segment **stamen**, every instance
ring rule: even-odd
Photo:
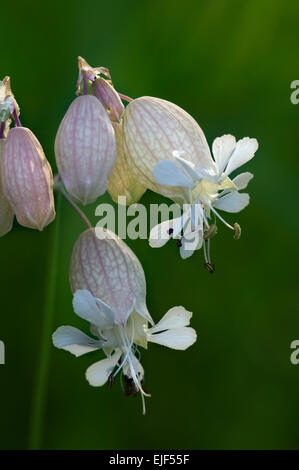
[[[183,239],[179,238],[181,239],[177,240],[176,244],[178,247],[182,247],[182,241],[181,240]]]
[[[124,392],[126,396],[132,395],[135,396],[139,391],[139,390],[135,385],[133,379],[125,375],[122,377],[124,377],[125,383]]]
[[[134,321],[132,317],[132,331],[131,340],[129,344],[129,347],[126,343],[128,342],[128,340],[125,333],[123,331],[122,326],[121,328],[119,332],[120,332],[120,336],[124,336],[125,337],[121,338],[124,343],[126,351],[126,353],[117,370],[113,375],[114,375],[114,378],[122,368],[128,358],[129,354],[130,354],[131,350],[134,340]],[[124,342],[123,340],[124,338]]]
[[[207,250],[208,260],[211,265],[210,247],[210,239],[208,239],[207,242]]]
[[[222,218],[219,214],[212,206],[213,205],[209,205],[210,208],[215,214],[226,226],[232,230],[235,230],[234,227],[233,227]]]
[[[129,366],[132,378],[137,389],[141,392],[143,408],[143,414],[145,414],[145,404],[143,396],[151,397],[151,395],[146,393],[143,389],[139,379],[138,378],[135,371],[133,362],[131,357],[132,355],[132,351],[131,349],[133,344],[134,338],[134,322],[132,316],[132,338],[130,344],[125,332],[123,328],[120,327],[118,331],[122,342],[126,351],[124,358],[121,363],[117,370],[114,374],[114,378],[121,369],[127,360]]]
[[[108,378],[108,387],[110,390],[114,382],[115,378],[113,373],[111,373]]]
[[[203,247],[205,261],[205,265],[208,264],[209,264],[209,260],[207,254],[206,247],[206,243],[204,240]]]
[[[212,275],[215,271],[215,267],[214,264],[210,263],[208,263],[208,262],[204,264],[204,266]]]
[[[174,231],[173,228],[171,228],[167,231],[170,236],[173,232]]]
[[[234,238],[235,240],[239,240],[241,236],[241,228],[239,224],[237,223],[235,223],[234,226]]]
[[[143,409],[142,414],[144,415],[146,414],[145,399],[143,395],[141,393],[142,403],[142,411]]]
[[[151,397],[151,394],[147,393],[144,391],[138,378],[137,378],[133,363],[131,358],[129,354],[128,358],[128,362],[130,367],[130,371],[135,384],[138,388],[143,396]]]
[[[204,234],[203,239],[205,240],[209,239],[213,237],[217,234],[218,229],[216,224],[212,224],[211,226],[204,231]]]

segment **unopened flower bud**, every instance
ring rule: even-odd
[[[77,95],[79,96],[81,93],[81,86],[83,81],[83,93],[86,94],[87,81],[92,83],[96,78],[102,74],[109,79],[111,78],[109,70],[105,67],[93,67],[89,65],[85,59],[80,56],[78,58],[78,65],[79,73],[77,83]]]
[[[2,179],[2,158],[5,141],[4,139],[0,139],[0,236],[4,235],[10,231],[12,227],[14,217],[14,213],[5,195],[3,190]]]
[[[56,136],[55,145],[55,152],[57,165],[60,175],[67,190],[72,197],[83,204],[87,204],[94,201],[106,191],[108,176],[113,166],[116,155],[116,145],[114,131],[108,115],[105,109],[96,97],[88,95],[84,95],[78,97],[73,101],[68,110],[61,123]]]
[[[51,168],[45,156],[42,148],[39,142],[34,135],[29,129],[22,127],[15,127],[9,131],[4,147],[2,163],[2,182],[5,195],[16,215],[18,222],[25,227],[42,230],[47,225],[55,218],[54,200],[53,193],[53,177]]]
[[[120,122],[123,113],[125,109],[123,104],[117,92],[114,88],[108,81],[101,77],[100,77],[93,81],[92,86],[92,91],[94,96],[98,98],[108,113],[111,120],[114,121]]]

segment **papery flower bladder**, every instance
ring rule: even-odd
[[[107,189],[113,201],[119,204],[124,202],[127,206],[133,204],[139,200],[146,190],[144,186],[139,183],[135,176],[131,171],[127,163],[123,139],[123,133],[122,124],[115,122],[113,125],[115,133],[117,149],[117,154],[115,163],[109,175]]]
[[[116,145],[113,127],[106,111],[97,98],[90,95],[84,95],[78,97],[73,101],[68,110],[61,123],[56,136],[55,145],[55,151],[57,167],[66,189],[71,196],[77,201],[85,205],[94,201],[106,191],[108,178],[116,157]]]
[[[51,168],[37,139],[29,129],[22,126],[19,119],[19,108],[11,91],[9,77],[6,77],[0,86],[0,114],[1,118],[0,141],[0,175],[1,179],[0,188],[0,235],[4,235],[11,229],[14,216],[14,212],[18,221],[22,226],[41,230],[53,220],[55,216],[53,189],[53,177]],[[16,126],[10,130],[9,126],[13,118]]]
[[[196,342],[196,333],[189,325],[192,314],[182,307],[175,307],[169,310],[155,326],[146,306],[146,286],[144,274],[141,264],[129,247],[113,233],[99,228],[87,230],[81,234],[73,249],[70,266],[70,283],[73,294],[73,306],[76,314],[90,323],[90,330],[93,337],[90,337],[76,328],[69,326],[59,327],[53,335],[53,342],[56,347],[66,350],[77,356],[96,350],[103,350],[106,357],[92,365],[86,370],[86,378],[91,386],[112,385],[118,373],[122,374],[125,394],[135,394],[140,392],[143,404],[143,412],[145,412],[144,396],[150,396],[144,389],[144,371],[140,361],[139,345],[146,349],[149,341],[179,350],[184,350]]]
[[[141,97],[129,104],[124,115],[124,141],[130,167],[138,180],[148,188],[172,199],[183,208],[183,214],[176,219],[165,221],[152,229],[150,236],[150,246],[155,247],[162,247],[170,237],[176,238],[182,258],[190,257],[195,250],[204,247],[206,266],[212,273],[214,268],[211,262],[209,252],[209,240],[218,231],[215,222],[210,221],[211,217],[218,218],[234,231],[235,239],[240,237],[240,227],[236,222],[233,227],[220,216],[218,209],[233,213],[238,212],[249,204],[249,195],[237,192],[245,188],[253,176],[250,172],[243,173],[231,180],[228,175],[253,157],[258,147],[257,140],[246,137],[237,142],[233,135],[225,135],[213,141],[213,160],[205,137],[201,129],[191,116],[172,103],[157,98]]]
[[[4,139],[0,139],[0,236],[3,236],[11,230],[14,218],[14,212],[7,199],[4,192],[3,188],[1,174],[2,176],[2,157],[5,141]]]

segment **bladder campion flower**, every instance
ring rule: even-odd
[[[145,413],[144,396],[149,396],[143,387],[144,371],[138,358],[139,354],[138,345],[146,348],[149,341],[179,350],[184,350],[196,342],[196,333],[189,325],[192,314],[181,307],[175,307],[169,310],[155,326],[146,306],[146,287],[143,269],[138,259],[125,243],[110,231],[98,228],[85,231],[78,239],[73,250],[70,267],[70,284],[74,294],[73,305],[76,314],[90,323],[90,330],[95,338],[91,338],[74,327],[64,326],[57,329],[53,336],[53,342],[56,347],[64,349],[77,356],[96,350],[102,349],[106,357],[89,367],[86,372],[86,377],[91,386],[102,386],[107,382],[111,386],[117,374],[121,372],[125,382],[125,393],[141,393],[143,404],[143,411]]]
[[[197,249],[204,247],[206,266],[213,273],[209,250],[210,239],[217,231],[216,221],[211,221],[211,216],[218,218],[234,231],[235,238],[240,238],[241,228],[236,222],[233,226],[225,221],[218,212],[218,209],[230,212],[238,212],[249,204],[249,195],[237,192],[245,188],[253,175],[247,172],[242,174],[231,180],[229,176],[233,171],[253,157],[258,147],[257,140],[246,137],[237,142],[235,138],[228,134],[214,140],[213,147],[213,159],[203,132],[194,119],[186,112],[174,104],[157,98],[141,97],[129,103],[123,116],[123,129],[125,149],[128,165],[140,184],[173,200],[180,205],[183,210],[181,217],[170,221],[165,221],[152,229],[150,236],[151,247],[159,247],[165,244],[169,238],[176,238],[182,258],[187,258]]]
[[[181,153],[174,150],[173,155],[174,160],[166,160],[158,162],[154,169],[154,175],[158,183],[181,188],[185,198],[184,210],[182,216],[171,221],[166,221],[152,229],[150,236],[150,243],[152,247],[162,246],[171,237],[179,239],[180,252],[183,259],[192,255],[195,250],[200,248],[205,240],[209,240],[216,232],[216,224],[208,221],[213,216],[220,219],[227,227],[233,230],[237,240],[240,236],[240,227],[236,222],[233,226],[224,220],[217,210],[221,210],[232,213],[237,213],[246,207],[249,203],[249,195],[245,193],[239,193],[239,190],[246,189],[248,182],[254,177],[250,172],[242,173],[231,180],[229,176],[235,169],[252,159],[258,147],[257,140],[246,137],[238,141],[231,135],[225,135],[214,140],[213,147],[213,153],[216,165],[216,174],[213,167],[197,165],[181,157]],[[206,264],[211,265],[209,256],[206,252]]]
[[[9,77],[5,77],[0,88],[1,126],[1,171],[1,215],[2,235],[11,229],[14,212],[19,223],[26,227],[41,230],[55,218],[53,190],[53,177],[51,168],[46,158],[40,143],[31,131],[21,125],[19,118],[19,108],[11,91]],[[15,128],[9,128],[12,118],[15,122]]]

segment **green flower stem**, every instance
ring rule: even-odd
[[[59,183],[57,187],[57,188],[71,206],[79,216],[87,227],[88,228],[92,228],[92,226],[89,220],[83,212],[71,198],[66,191],[63,186],[62,183]]]
[[[57,271],[59,264],[59,237],[61,218],[61,202],[62,197],[60,193],[57,193],[56,204],[56,208],[57,214],[56,219],[52,227],[52,245],[49,251],[47,285],[47,289],[42,328],[40,350],[38,358],[39,362],[37,368],[36,381],[34,390],[30,424],[29,435],[29,449],[40,449],[43,437],[43,427],[47,397],[47,392],[50,364],[52,325],[53,321],[55,300]]]

